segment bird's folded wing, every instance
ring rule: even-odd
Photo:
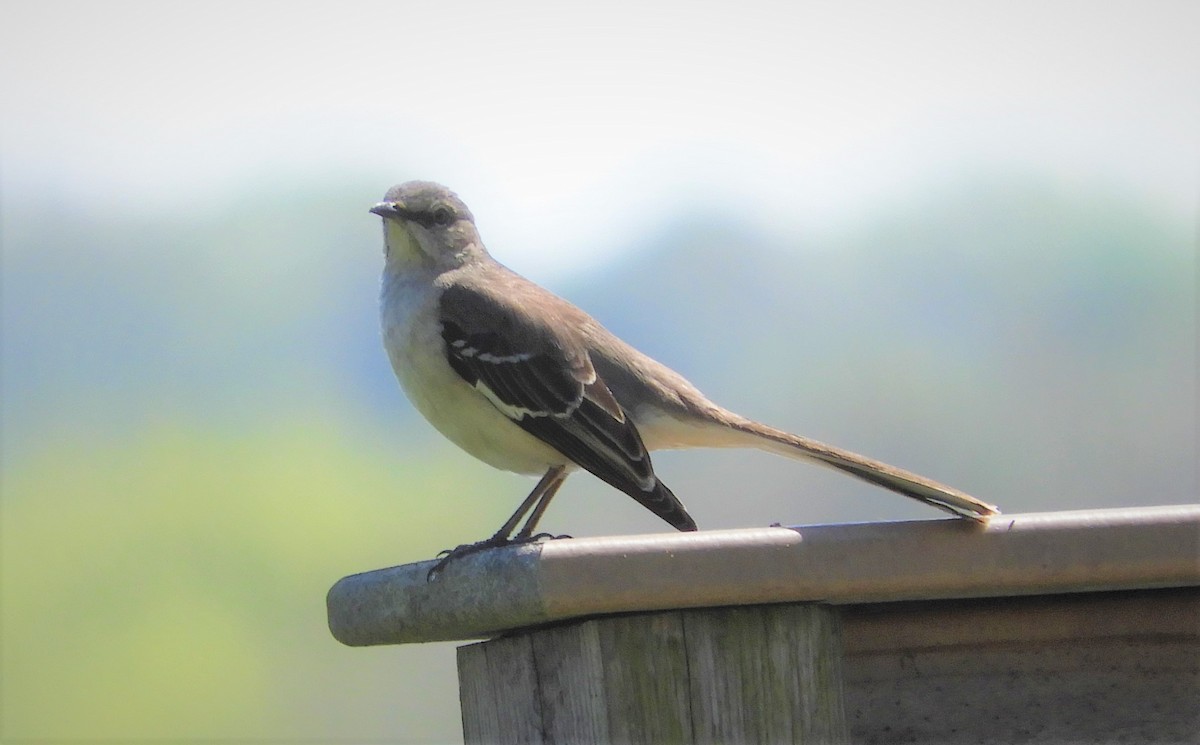
[[[656,488],[657,481],[640,435],[598,375],[581,340],[573,336],[574,318],[555,318],[582,312],[546,294],[537,295],[520,285],[510,285],[497,293],[493,282],[486,287],[454,284],[443,291],[439,308],[447,358],[454,371],[517,424],[587,470],[635,498]],[[543,303],[532,309],[530,303]]]

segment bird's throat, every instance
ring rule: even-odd
[[[402,224],[393,220],[384,220],[384,231],[386,259],[387,263],[399,266],[417,266],[429,263],[429,258],[422,250],[417,240],[407,228]]]

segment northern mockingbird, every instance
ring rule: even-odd
[[[385,257],[381,293],[381,323],[384,344],[398,380],[412,403],[444,436],[475,457],[499,469],[543,476],[513,516],[490,539],[454,549],[450,556],[537,537],[532,533],[554,494],[572,471],[582,468],[629,495],[679,531],[698,529],[679,499],[656,477],[648,451],[673,448],[750,447],[826,465],[963,517],[980,520],[998,512],[995,507],[929,479],[862,456],[752,421],[715,405],[683,377],[620,340],[582,310],[501,265],[485,250],[468,207],[451,190],[432,182],[412,181],[394,187],[369,211],[384,218]],[[530,516],[514,537],[513,532],[527,512]]]

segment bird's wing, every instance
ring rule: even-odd
[[[559,451],[567,458],[632,497],[679,530],[695,530],[695,525],[681,504],[656,477],[648,453],[637,430],[593,366],[585,344],[575,329],[589,318],[575,307],[511,274],[485,284],[455,283],[443,290],[439,307],[446,358],[455,372],[521,428]]]

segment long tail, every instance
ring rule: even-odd
[[[866,481],[966,518],[982,522],[989,516],[1001,512],[996,506],[986,503],[960,491],[911,472],[851,452],[738,417],[726,423],[734,430],[752,436],[743,440],[743,444],[787,457],[812,460],[848,473]]]

